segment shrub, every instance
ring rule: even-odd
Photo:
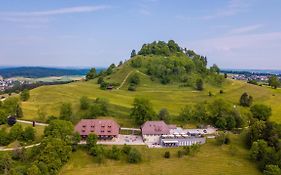
[[[131,83],[128,88],[129,91],[136,91],[136,85]]]
[[[270,107],[266,105],[261,104],[257,104],[253,106],[250,109],[250,110],[252,113],[254,118],[258,118],[257,119],[266,121],[271,115],[272,113],[272,111],[271,107]]]
[[[114,145],[111,150],[110,150],[108,155],[110,159],[117,160],[119,160],[121,155],[121,150],[119,149]]]
[[[165,158],[169,159],[170,157],[170,152],[168,151],[167,150],[164,154],[164,158]]]
[[[129,153],[128,156],[128,162],[131,163],[135,164],[140,162],[142,158],[141,159],[141,154],[137,149],[133,148],[132,148]]]
[[[128,155],[130,151],[132,148],[128,145],[125,144],[122,149],[122,152],[127,155]]]

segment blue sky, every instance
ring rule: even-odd
[[[0,66],[45,66],[76,67],[107,66],[112,63],[117,63],[128,58],[132,49],[139,50],[143,43],[147,43],[156,40],[166,40],[173,39],[183,47],[195,50],[199,54],[206,55],[210,65],[215,63],[224,68],[248,68],[271,69],[281,69],[281,21],[280,0],[187,0],[61,0],[57,1],[51,0],[40,1],[36,0],[0,0]]]

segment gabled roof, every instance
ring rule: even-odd
[[[163,121],[149,121],[145,122],[141,127],[142,133],[144,135],[156,135],[169,134],[169,130],[170,130],[167,124]]]
[[[75,131],[79,133],[81,134],[79,135],[88,135],[92,133],[97,135],[100,136],[111,136],[118,135],[119,133],[120,126],[113,120],[109,119],[82,119],[75,127]]]

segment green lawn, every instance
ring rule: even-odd
[[[230,146],[218,146],[211,142],[206,144],[201,147],[200,152],[193,157],[188,156],[183,158],[177,158],[177,150],[182,148],[154,149],[149,149],[145,147],[137,147],[141,152],[143,156],[143,160],[142,163],[135,165],[129,164],[124,160],[116,161],[108,160],[103,164],[100,165],[95,162],[94,158],[90,156],[84,150],[79,150],[73,154],[69,162],[65,165],[61,171],[60,175],[93,175],[91,174],[100,175],[123,175],[127,174],[136,175],[141,175],[145,174],[150,175],[157,175],[161,174],[165,175],[184,174],[200,175],[204,174],[209,175],[257,175],[261,174],[255,165],[248,160],[247,150],[241,147],[241,143],[237,139],[235,135],[233,144],[237,149],[236,154],[232,155],[230,152]],[[164,152],[168,150],[171,152],[171,158],[167,159],[163,158]]]

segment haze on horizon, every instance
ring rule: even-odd
[[[143,43],[148,43],[157,40],[166,40],[173,39],[181,46],[193,50],[202,55],[206,55],[210,65],[215,63],[224,68],[281,69],[281,32],[280,13],[281,1],[277,0],[241,0],[193,1],[179,0],[175,1],[167,0],[124,0],[118,1],[110,0],[106,1],[98,0],[94,1],[90,0],[78,1],[72,0],[48,1],[26,0],[23,4],[22,0],[14,0],[12,1],[2,1],[0,8],[0,66],[44,66],[67,67],[88,67],[92,66],[103,67],[129,58],[132,49],[139,50]]]

